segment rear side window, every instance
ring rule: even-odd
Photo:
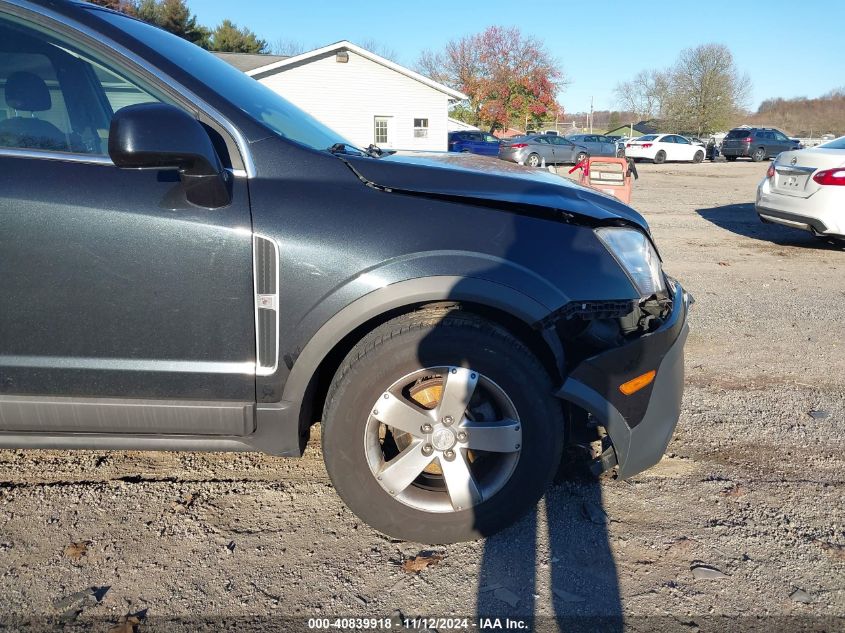
[[[728,139],[732,139],[745,138],[751,135],[752,131],[744,129],[736,129],[728,132],[725,138]]]
[[[148,91],[64,42],[60,42],[40,31],[6,19],[0,19],[0,147],[100,155],[106,155],[109,128],[113,112],[127,105],[160,101]]]

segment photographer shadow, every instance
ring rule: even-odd
[[[529,623],[530,630],[578,632],[597,631],[614,633],[623,631],[623,616],[616,567],[610,547],[607,529],[608,518],[603,509],[601,486],[597,480],[565,481],[550,488],[536,511],[509,528],[486,539],[479,576],[476,614],[480,622],[518,618]]]

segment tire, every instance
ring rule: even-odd
[[[480,538],[506,527],[534,507],[554,477],[562,455],[564,419],[560,402],[553,395],[552,381],[542,365],[523,343],[499,326],[473,314],[454,309],[420,311],[398,317],[375,329],[356,345],[341,364],[330,386],[323,415],[323,450],[326,467],[337,492],[356,516],[377,530],[394,538],[425,543],[449,543]],[[441,465],[448,464],[448,444],[441,443],[430,464],[408,484],[397,493],[387,481],[388,451],[392,446],[394,458],[398,450],[423,452],[437,443],[437,434],[449,435],[439,409],[442,398],[427,401],[436,408],[427,416],[436,427],[426,437],[409,439],[377,419],[402,419],[403,424],[416,430],[417,417],[403,418],[408,395],[416,387],[444,378],[447,390],[451,376],[458,381],[477,374],[478,382],[466,413],[468,419],[494,421],[500,413],[484,402],[485,389],[496,387],[505,394],[504,406],[513,408],[504,422],[515,422],[501,438],[508,443],[506,452],[467,451],[460,449],[458,432],[449,437],[458,455],[450,463],[471,464],[472,469],[487,467],[476,480],[480,489],[492,482],[500,486],[485,499],[472,507],[460,507],[446,487]],[[518,452],[511,449],[510,429],[521,435]],[[465,420],[449,429],[467,428],[471,445],[474,431]],[[478,414],[476,395],[490,414]],[[413,382],[409,388],[402,383],[410,376]],[[378,430],[375,436],[370,434],[374,424]]]
[[[731,162],[733,162],[737,160],[737,156],[725,156],[726,161]]]
[[[666,159],[666,155],[665,151],[661,150],[659,150],[655,155],[654,159],[653,160],[654,164],[662,164],[664,163]]]
[[[700,150],[695,153],[695,154],[693,158],[693,162],[696,163],[701,163],[704,159],[704,152]]]
[[[541,163],[541,159],[539,155],[535,153],[531,153],[527,158],[525,162],[526,165],[532,167],[538,167]]]
[[[582,151],[577,154],[575,159],[575,163],[573,164],[577,164],[587,159],[588,158],[588,154],[587,153]]]
[[[760,162],[764,160],[766,156],[766,152],[764,148],[760,147],[760,148],[755,149],[751,156],[752,162]]]

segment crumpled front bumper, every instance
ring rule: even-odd
[[[620,477],[627,478],[645,470],[660,461],[672,436],[680,414],[684,377],[683,348],[688,334],[687,313],[693,299],[675,280],[670,279],[670,288],[674,291],[672,312],[660,328],[620,347],[609,350],[584,360],[570,373],[557,395],[590,413],[607,431],[615,451]],[[656,376],[649,386],[629,396],[622,394],[618,386],[650,370],[656,370]]]

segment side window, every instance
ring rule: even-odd
[[[495,143],[499,142],[499,139],[498,139],[494,136],[490,134],[484,134],[484,141],[490,143]]]
[[[540,136],[533,139],[531,139],[535,142],[542,144],[551,144],[549,137],[545,136]]]
[[[781,141],[788,141],[789,139],[787,136],[782,133],[778,131],[774,131],[773,133],[775,137],[776,140]]]
[[[127,105],[159,100],[148,91],[82,52],[76,50],[73,44],[57,40],[43,32],[6,19],[0,19],[0,147],[100,155],[106,155],[109,125],[114,111]]]
[[[668,135],[659,140],[661,141],[659,142],[668,143],[675,143],[675,139],[672,135]]]
[[[428,118],[414,118],[414,138],[428,138],[428,126],[429,122]]]
[[[679,144],[690,144],[690,142],[687,138],[679,136],[675,136],[674,138],[676,143]]]

